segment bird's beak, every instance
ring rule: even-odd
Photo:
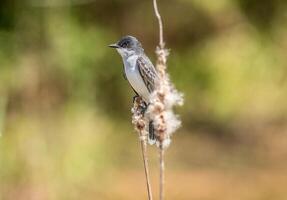
[[[114,44],[110,44],[109,47],[114,48],[119,48],[119,47],[116,43]]]

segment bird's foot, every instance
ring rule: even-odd
[[[149,104],[148,104],[145,102],[143,100],[139,95],[135,95],[133,98],[133,103],[135,103],[135,102],[139,104],[139,108],[142,110],[140,111],[142,115],[144,115],[147,109]]]
[[[143,104],[141,114],[144,115],[148,108],[149,104],[145,103],[144,101]]]

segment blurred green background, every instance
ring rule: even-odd
[[[106,46],[127,34],[136,36],[142,43],[148,56],[155,60],[154,50],[158,42],[158,26],[153,12],[152,1],[118,0],[1,0],[0,9],[0,200],[71,200],[75,199],[123,200],[146,199],[144,176],[137,136],[131,124],[132,91],[122,75],[122,62],[120,56]],[[171,51],[168,63],[171,77],[178,89],[185,93],[185,105],[177,110],[183,120],[183,126],[173,137],[172,144],[166,153],[166,199],[179,200],[287,200],[286,186],[287,182],[287,57],[287,2],[282,0],[159,0],[159,6],[164,22],[164,34],[167,46]],[[157,149],[153,147],[149,150],[152,173],[152,183],[156,194],[158,174]]]

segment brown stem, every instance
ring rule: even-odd
[[[161,16],[158,10],[157,1],[158,0],[153,0],[153,5],[155,14],[158,20],[159,26],[159,45],[162,50],[164,47],[163,32],[163,25]]]
[[[147,151],[147,145],[146,140],[142,140],[141,138],[140,142],[141,144],[141,148],[143,160],[145,173],[147,188],[148,195],[148,199],[151,200],[153,199],[152,194],[151,185],[149,177],[150,177],[149,172],[148,164]]]
[[[165,180],[164,173],[165,169],[164,160],[164,147],[163,149],[162,144],[159,149],[160,152],[159,153],[160,169],[160,183],[159,187],[160,185],[159,190],[160,190],[159,193],[159,199],[162,200],[164,199],[164,186]]]
[[[164,48],[163,29],[163,25],[161,16],[159,12],[157,4],[157,0],[153,0],[153,5],[155,14],[157,18],[159,26],[159,49],[157,49],[157,68],[161,76],[162,80],[166,79],[165,78],[166,62],[167,52]],[[161,200],[165,199],[164,198],[164,153],[164,149],[162,145],[162,144],[164,137],[162,137],[163,135],[161,134],[160,146],[159,151],[160,173],[159,198]],[[166,134],[165,130],[163,130],[163,133]],[[162,119],[163,120],[163,124],[165,124],[164,120]],[[162,102],[164,101],[162,100],[161,100]]]

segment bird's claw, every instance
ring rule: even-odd
[[[142,112],[141,110],[142,115],[144,115],[148,108],[149,104],[146,104],[144,101],[144,106],[142,106]]]
[[[148,107],[148,104],[141,99],[139,95],[135,95],[133,98],[133,103],[137,102],[138,104],[139,102],[139,106],[141,110],[141,114],[144,115]]]

